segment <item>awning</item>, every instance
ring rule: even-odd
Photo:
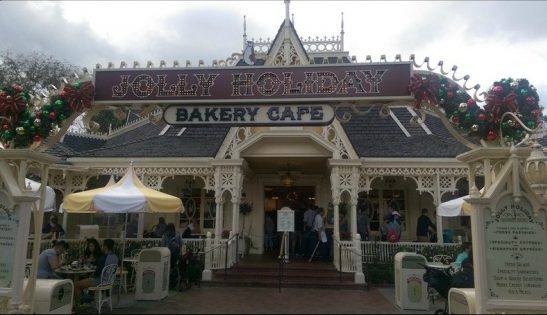
[[[440,204],[437,208],[437,215],[445,217],[469,216],[471,212],[471,205],[464,200],[470,197],[468,195],[466,196],[460,197]]]

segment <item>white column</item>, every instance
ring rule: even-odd
[[[210,250],[212,248],[212,244],[211,233],[207,231],[206,237],[206,241],[205,252],[206,252],[205,256],[205,260],[204,269],[202,273],[202,281],[210,281],[212,278],[212,273],[211,266],[212,262],[211,258],[212,254]]]
[[[215,224],[215,245],[221,239],[223,230],[223,201],[222,197],[218,197],[220,198],[215,198],[216,205]]]
[[[350,215],[351,223],[351,235],[353,235],[357,234],[357,217],[356,219],[357,214],[356,213],[357,199],[352,196],[350,201],[351,209]]]
[[[25,278],[25,274],[26,256],[28,244],[28,239],[31,215],[31,202],[22,202],[18,204],[18,210],[19,222],[17,230],[16,238],[18,245],[15,249],[15,255],[12,278],[12,295],[11,304],[18,305],[22,303],[23,289],[23,281]],[[38,233],[37,237],[39,237]]]
[[[441,203],[440,184],[440,175],[437,173],[435,177],[434,188],[434,196],[433,201],[435,209],[437,209],[438,205]],[[438,244],[442,244],[444,243],[443,236],[443,221],[442,217],[438,215],[437,211],[435,210],[436,214],[436,222],[437,238],[437,242]]]
[[[239,233],[239,226],[240,214],[239,210],[240,200],[239,196],[235,196],[231,198],[232,206],[232,230],[235,234]]]

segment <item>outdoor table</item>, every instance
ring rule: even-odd
[[[87,268],[89,267],[75,268],[69,266],[65,266],[55,270],[56,273],[61,275],[65,275],[66,277],[70,278],[74,281],[72,282],[77,282],[79,279],[81,275],[91,274],[91,273],[95,272],[96,267]]]

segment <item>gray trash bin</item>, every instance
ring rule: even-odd
[[[395,288],[395,298],[397,306],[405,310],[429,310],[429,301],[427,295],[427,283],[423,279],[426,269],[422,266],[426,264],[426,258],[422,255],[411,252],[401,252],[396,254],[394,258]]]
[[[136,289],[136,300],[160,300],[167,297],[169,288],[170,256],[170,252],[168,248],[164,247],[152,247],[154,248],[144,249],[140,252],[137,266]]]

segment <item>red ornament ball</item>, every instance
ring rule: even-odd
[[[485,121],[486,117],[487,116],[483,113],[481,113],[478,115],[478,119],[481,121]]]
[[[452,92],[447,92],[447,96],[448,98],[452,98],[454,95],[454,93]]]
[[[40,142],[42,139],[43,138],[39,135],[34,135],[36,136],[32,136],[34,137],[32,138],[34,142]]]
[[[7,124],[5,124],[2,126],[3,130],[7,130],[11,127]]]
[[[473,99],[471,98],[467,100],[468,109],[469,108],[471,108],[475,106],[476,105],[476,101]]]
[[[14,90],[18,93],[22,91],[22,87],[20,85],[14,84],[13,86]]]
[[[487,135],[487,139],[488,141],[492,141],[496,139],[497,137],[497,136],[496,132],[492,131],[489,131]]]
[[[57,114],[54,112],[50,112],[49,114],[49,118],[52,120],[56,120]]]
[[[531,96],[528,96],[526,99],[526,103],[529,105],[533,105],[535,102],[535,97]]]
[[[452,118],[452,122],[455,124],[460,124],[460,118],[457,116],[453,116]]]
[[[499,94],[503,92],[503,87],[501,86],[497,86],[493,87],[492,91],[497,94]]]
[[[60,92],[59,95],[61,98],[65,98],[66,97],[66,93],[64,90]]]

